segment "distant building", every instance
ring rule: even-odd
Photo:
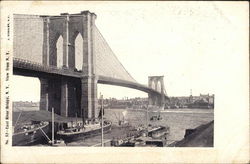
[[[128,108],[141,109],[145,109],[147,107],[148,103],[148,98],[142,98],[138,97],[134,98],[130,98],[126,97],[127,98],[121,98],[123,99],[119,100],[115,98],[104,99],[103,101],[104,107],[109,108],[125,109]],[[98,102],[99,106],[101,104],[101,100],[99,98]]]
[[[165,108],[214,108],[214,94],[211,95],[207,94],[201,94],[198,96],[189,95],[191,96],[172,97],[169,97],[169,101],[166,103]]]
[[[169,99],[166,103],[165,105],[165,109],[184,108],[214,108],[214,94],[211,95],[207,94],[200,94],[199,96],[195,96],[191,95],[189,96],[169,97]],[[128,108],[139,109],[146,109],[148,105],[148,98],[139,98],[141,97],[131,98],[126,97],[121,99],[120,100],[115,98],[104,99],[104,107],[109,108],[124,109]],[[101,103],[101,102],[102,101],[98,100],[100,106]]]

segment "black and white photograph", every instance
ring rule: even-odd
[[[40,150],[42,155],[37,154],[32,157],[33,163],[37,160],[36,156],[41,158],[41,162],[47,162],[42,158],[48,150],[59,150],[57,155],[65,156],[61,159],[53,159],[54,162],[69,162],[63,152],[69,156],[75,151],[80,150],[79,158],[83,154],[93,150],[102,151],[107,150],[111,152],[102,160],[94,157],[90,162],[111,162],[111,157],[107,161],[108,156],[113,156],[112,161],[122,163],[133,162],[133,158],[126,160],[115,156],[112,151],[122,154],[123,149],[125,154],[143,151],[142,155],[135,158],[137,162],[150,162],[154,163],[179,162],[187,163],[194,162],[206,162],[217,163],[234,161],[239,162],[249,161],[249,136],[247,136],[249,130],[248,87],[248,45],[249,41],[248,2],[215,2],[139,1],[102,2],[92,1],[62,1],[25,1],[0,3],[6,13],[0,17],[6,23],[1,25],[2,33],[1,42],[5,40],[5,48],[1,49],[1,62],[5,72],[1,77],[3,105],[0,130],[4,129],[1,143],[6,147],[6,153],[16,149],[25,154],[33,150]],[[199,154],[197,159],[175,157],[178,151],[185,154],[188,149],[186,156],[191,156],[192,150],[195,155]],[[211,158],[207,157],[203,160],[207,150],[211,150]],[[11,160],[5,157],[5,161],[19,161],[17,156]],[[219,151],[226,151],[221,157],[217,157]],[[172,151],[176,151],[174,156],[168,159]],[[232,145],[235,141],[240,142],[237,146]],[[153,160],[153,155],[160,156]],[[230,149],[233,156],[228,155]],[[169,155],[164,156],[164,152]],[[143,159],[143,155],[148,157]]]

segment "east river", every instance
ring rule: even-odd
[[[203,124],[205,124],[213,120],[214,120],[214,109],[168,109],[160,112],[156,112],[150,111],[148,114],[148,123],[152,125],[161,125],[170,127],[170,134],[168,138],[169,141],[177,141],[183,139],[185,133],[185,129],[194,128]],[[128,121],[130,125],[137,127],[139,125],[145,125],[146,127],[146,122],[147,114],[146,110],[126,109],[105,109],[105,118],[112,121],[113,125],[117,125],[119,120],[125,119],[125,121]],[[101,141],[101,136],[97,136],[75,142],[69,143],[68,146],[89,146],[98,145]],[[112,129],[112,132],[104,135],[104,141],[111,140],[114,136],[117,137],[126,135],[127,132],[126,129],[116,127]],[[155,121],[150,121],[151,116],[156,116],[160,115],[163,119]]]

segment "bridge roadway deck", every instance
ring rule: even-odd
[[[71,78],[82,78],[86,75],[83,75],[81,71],[72,70],[65,67],[59,68],[55,66],[48,66],[38,63],[25,60],[16,58],[14,58],[13,61],[13,70],[14,74],[27,76],[38,77],[42,74],[52,75],[65,76]],[[113,85],[131,88],[142,91],[148,93],[153,93],[158,95],[162,94],[161,93],[153,89],[141,84],[124,80],[103,76],[97,76],[98,82],[98,83],[105,84]],[[166,98],[169,98],[166,96],[165,94]]]

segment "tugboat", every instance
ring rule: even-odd
[[[160,113],[159,111],[158,115],[159,116],[155,115],[150,118],[150,121],[159,121],[163,119],[160,114]]]
[[[63,130],[61,130],[57,132],[58,137],[62,139],[67,143],[81,139],[96,135],[100,134],[102,130],[101,131],[101,126],[102,126],[100,122],[93,122],[95,123],[86,124],[83,126],[67,127]],[[111,129],[111,125],[113,124],[109,121],[104,121],[103,128],[104,133],[107,132],[109,132]]]
[[[76,122],[76,124],[75,125],[67,126],[71,124],[67,124],[62,127],[67,127],[62,130],[59,130],[57,133],[58,137],[63,140],[67,143],[92,136],[101,134],[103,139],[103,134],[111,131],[111,127],[112,123],[111,121],[104,120],[103,116],[104,114],[103,101],[103,97],[102,99],[102,105],[99,114],[99,118],[101,118],[101,122],[100,120],[90,121],[90,123],[84,124],[85,122],[83,115],[82,118],[83,118],[82,122]]]
[[[162,120],[162,118],[159,114],[158,116],[153,116],[149,119],[152,121],[158,121]]]

